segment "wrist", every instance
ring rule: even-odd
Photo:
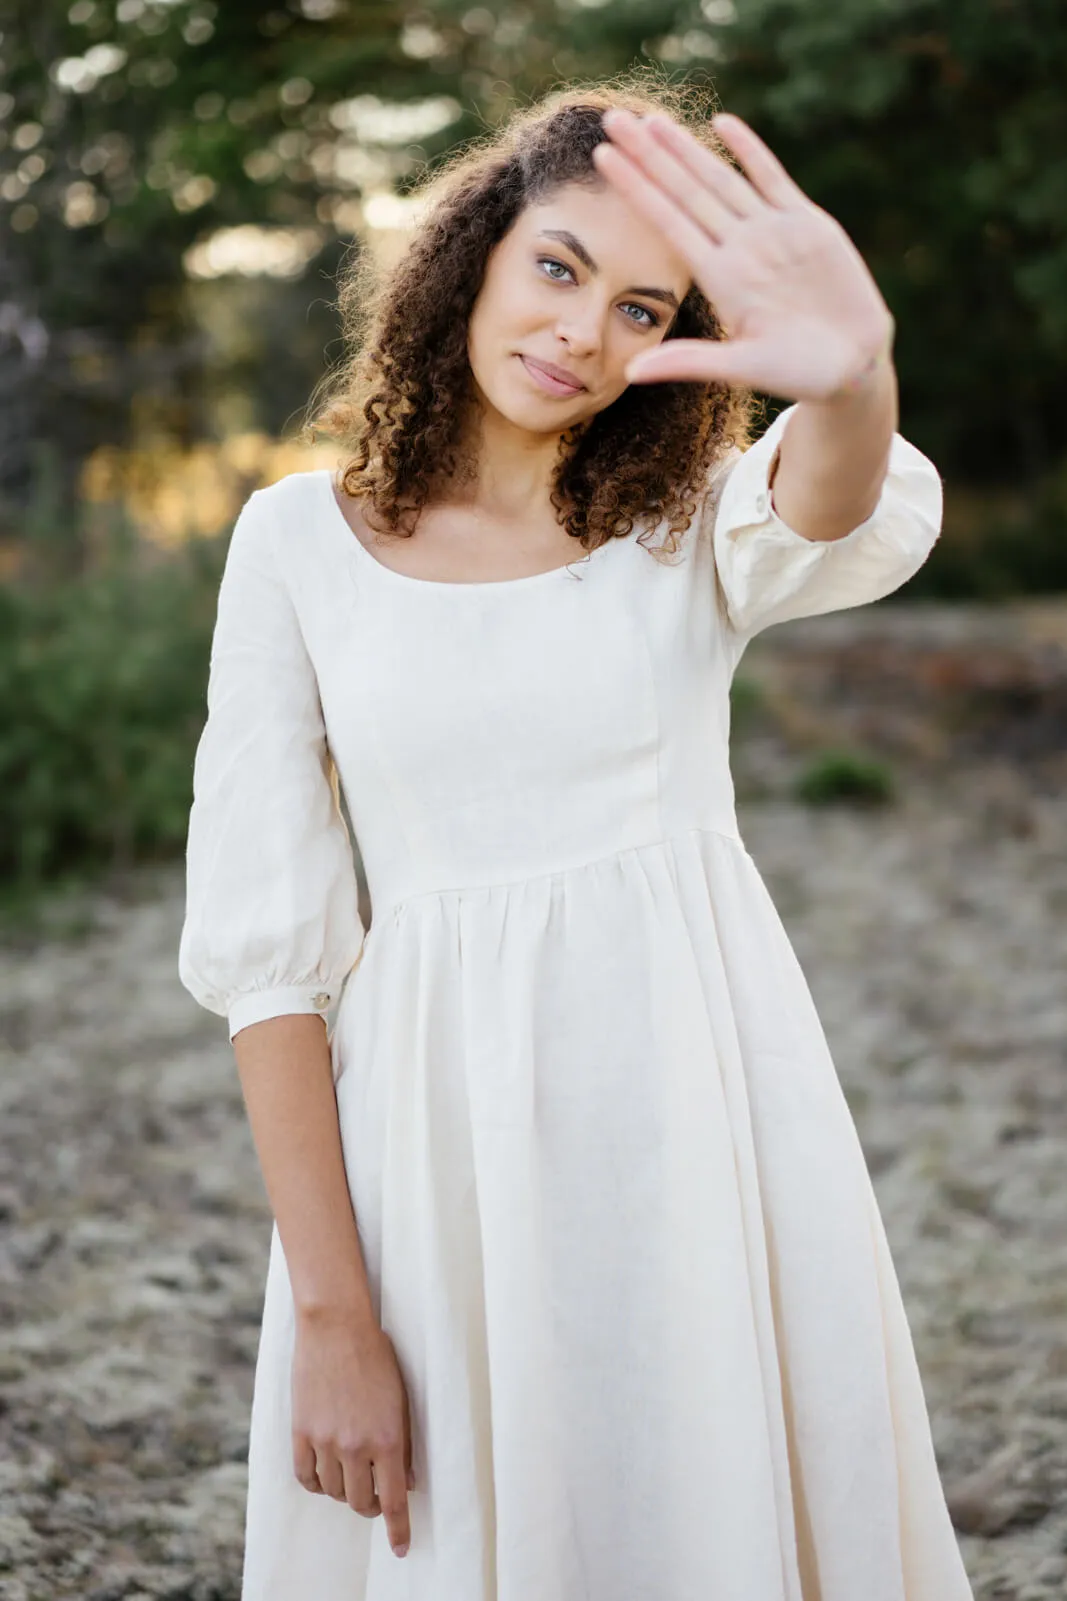
[[[823,397],[823,403],[847,402],[879,391],[894,374],[893,351],[895,336],[895,321],[891,316],[879,339],[866,345],[853,367],[830,393]]]
[[[294,1309],[298,1324],[307,1329],[327,1329],[341,1327],[362,1329],[377,1328],[380,1324],[368,1289],[363,1293],[294,1296]]]
[[[374,1300],[357,1237],[351,1249],[337,1249],[331,1263],[306,1264],[303,1272],[293,1272],[290,1276],[294,1308],[298,1321],[305,1325],[328,1327],[336,1325],[360,1326],[378,1323]]]

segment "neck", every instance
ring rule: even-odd
[[[562,436],[560,432],[542,433],[521,429],[490,407],[472,407],[464,441],[464,453],[472,466],[472,474],[450,484],[447,498],[455,504],[461,504],[501,520],[528,517],[533,510],[550,508],[550,494]]]

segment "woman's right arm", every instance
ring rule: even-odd
[[[324,1013],[360,957],[364,938],[351,845],[336,794],[317,682],[290,587],[299,580],[301,554],[283,544],[301,531],[278,511],[285,502],[271,489],[252,494],[236,521],[221,584],[211,653],[207,720],[197,749],[186,856],[186,910],[178,961],[180,981],[201,1005],[227,1019],[252,1130],[293,1293],[297,1333],[293,1373],[293,1469],[306,1488],[347,1500],[358,1511],[386,1516],[391,1544],[399,1554],[409,1538],[405,1472],[411,1461],[407,1397],[391,1344],[372,1307],[344,1163]]]
[[[292,1433],[295,1475],[306,1489],[342,1499],[364,1516],[384,1515],[392,1548],[402,1557],[411,1539],[406,1490],[413,1488],[410,1423],[406,1392],[393,1347],[375,1315],[346,1176],[326,1030],[320,1017],[283,1015],[244,1027],[234,1037],[233,1046],[256,1150],[288,1268],[296,1315]]]

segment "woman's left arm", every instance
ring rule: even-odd
[[[830,541],[843,537],[872,515],[883,487],[898,419],[898,391],[891,355],[895,322],[864,260],[839,222],[808,198],[753,129],[735,115],[723,113],[713,119],[714,134],[742,164],[743,172],[662,113],[641,118],[625,111],[610,111],[603,122],[609,138],[594,151],[597,168],[685,255],[695,282],[714,308],[725,336],[720,340],[666,339],[632,361],[626,375],[633,382],[689,380],[743,385],[796,403],[780,445],[772,484],[774,509],[790,528],[811,541]]]
[[[770,479],[773,508],[783,521],[809,540],[832,541],[843,537],[871,516],[879,502],[899,417],[896,372],[888,359],[880,360],[852,391],[824,401],[806,400],[797,404],[779,444]]]

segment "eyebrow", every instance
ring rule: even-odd
[[[596,274],[599,270],[598,265],[580,240],[570,230],[542,230],[539,237],[555,239],[564,244],[591,273]],[[678,308],[680,303],[676,295],[670,290],[657,287],[645,287],[631,286],[626,292],[659,301]]]

